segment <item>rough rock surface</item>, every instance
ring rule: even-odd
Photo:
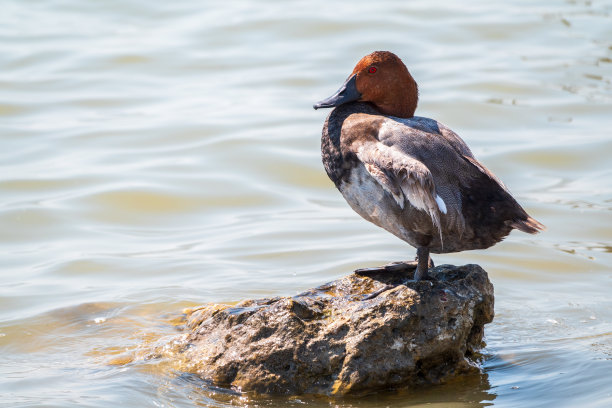
[[[435,281],[411,282],[413,271],[404,267],[397,271],[370,271],[366,276],[353,274],[292,297],[282,297],[244,301],[236,305],[208,305],[191,311],[187,317],[187,332],[174,342],[176,348],[172,354],[182,360],[181,369],[196,374],[216,385],[267,394],[299,394],[308,393],[333,395],[356,394],[387,388],[414,387],[424,384],[439,383],[453,376],[479,370],[473,353],[482,346],[483,326],[493,320],[494,290],[486,272],[477,265],[454,266],[444,265],[429,270]]]

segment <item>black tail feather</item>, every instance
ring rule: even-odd
[[[506,221],[507,224],[512,227],[526,233],[533,234],[546,230],[545,226],[533,218],[528,216],[527,219],[517,219],[510,221]]]

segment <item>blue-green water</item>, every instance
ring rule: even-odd
[[[360,2],[290,1],[250,2],[40,1],[3,0],[0,14],[0,390],[0,407],[222,406],[445,407],[612,407],[612,165],[612,5],[609,1],[401,2]],[[159,362],[110,365],[111,360],[175,331],[171,323],[185,307],[207,302],[233,302],[246,298],[294,294],[361,268],[414,257],[414,249],[355,215],[324,174],[319,153],[320,130],[327,111],[312,111],[312,103],[334,92],[362,56],[376,49],[391,50],[405,61],[420,87],[419,115],[435,118],[461,134],[477,156],[501,178],[529,212],[549,229],[536,237],[514,232],[506,241],[490,249],[434,257],[435,263],[478,263],[488,271],[496,289],[496,318],[486,329],[484,374],[429,389],[382,393],[358,400],[296,399],[239,397],[170,371]]]

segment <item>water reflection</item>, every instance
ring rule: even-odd
[[[304,406],[356,408],[384,406],[389,408],[410,406],[415,407],[425,406],[432,407],[468,407],[473,408],[490,406],[496,397],[494,393],[490,393],[491,387],[486,373],[462,377],[440,386],[428,386],[417,390],[409,389],[389,391],[357,397],[330,398],[321,396],[302,396],[284,397],[256,396],[211,386],[195,375],[179,374],[172,381],[172,386],[167,386],[161,394],[165,400],[170,400],[178,388],[186,394],[182,395],[200,406],[226,407],[245,406],[256,408],[281,406],[286,407],[300,407]]]

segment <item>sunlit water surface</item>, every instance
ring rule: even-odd
[[[5,0],[0,13],[0,257],[0,405],[14,407],[154,407],[228,406],[449,407],[612,407],[612,165],[612,3],[603,1],[348,2],[308,1],[149,2],[145,1]],[[516,232],[491,249],[434,257],[436,263],[478,263],[488,270],[496,289],[496,318],[486,329],[484,373],[430,389],[383,392],[360,399],[288,398],[254,398],[207,386],[198,379],[167,370],[161,361],[111,365],[141,345],[175,334],[174,324],[184,308],[207,302],[234,302],[246,298],[294,294],[346,274],[355,269],[413,257],[414,249],[355,215],[323,172],[319,150],[320,129],[327,112],[312,110],[312,103],[334,92],[360,57],[376,49],[390,49],[402,57],[421,86],[418,114],[438,119],[462,135],[478,157],[502,179],[530,213],[549,228],[537,237]]]

